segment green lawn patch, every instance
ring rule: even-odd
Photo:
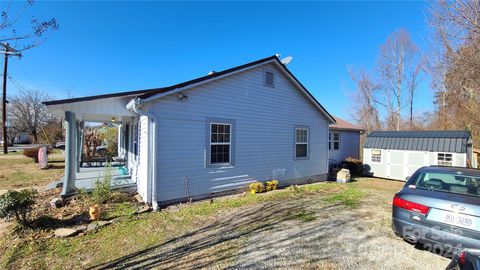
[[[317,213],[311,210],[307,205],[299,207],[297,201],[302,200],[317,203],[341,204],[352,207],[357,205],[364,194],[355,183],[344,184],[330,183],[317,183],[308,185],[299,186],[253,195],[248,193],[187,204],[174,206],[158,212],[152,212],[140,215],[133,215],[136,209],[130,202],[119,203],[109,208],[103,215],[104,220],[121,217],[118,221],[95,232],[67,239],[51,238],[32,239],[28,237],[21,237],[11,234],[5,234],[0,240],[0,268],[9,269],[21,268],[50,269],[60,268],[71,269],[82,269],[108,262],[124,256],[154,247],[180,237],[184,237],[193,231],[200,229],[231,213],[245,213],[257,205],[263,205],[260,209],[262,218],[243,227],[234,228],[241,235],[243,231],[268,229],[272,221],[279,222],[290,220],[302,222],[310,222],[317,219]],[[235,254],[241,245],[243,239],[233,239],[215,245],[215,248],[225,249],[222,253],[210,252],[208,256],[219,256],[218,261],[222,263],[227,263],[229,254]],[[284,212],[271,215],[276,210],[275,205],[284,205],[293,203],[298,207]],[[215,226],[226,226],[229,224],[218,224]],[[201,252],[208,252],[204,248]]]
[[[335,194],[331,195],[326,198],[325,199],[326,202],[334,204],[338,204],[345,205],[345,206],[353,208],[357,208],[364,194],[356,185],[352,184],[348,184],[348,188]]]
[[[19,154],[9,154],[7,155],[0,155],[0,189],[25,188],[30,188],[36,186],[41,186],[46,185],[53,181],[59,180],[62,176],[64,172],[64,157],[60,154],[55,154],[49,155],[49,159],[50,169],[40,169],[39,164],[35,162],[31,159]]]

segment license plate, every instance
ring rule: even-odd
[[[457,214],[445,214],[444,217],[444,222],[449,224],[456,225],[462,227],[470,228],[473,227],[473,219],[469,217]]]
[[[451,225],[464,228],[480,231],[480,220],[478,217],[466,215],[464,214],[451,212],[449,211],[445,211],[437,209],[431,209],[427,217],[427,220],[430,220]]]

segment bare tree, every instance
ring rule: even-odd
[[[425,65],[425,61],[423,57],[418,60],[418,61],[418,62],[411,67],[412,69],[408,70],[407,78],[408,105],[409,103],[409,126],[413,131],[415,124],[414,126],[414,121],[413,117],[414,113],[413,107],[414,109],[414,103],[416,91],[421,80],[420,75],[421,70],[422,70]]]
[[[10,98],[9,109],[9,120],[13,129],[14,129],[18,132],[26,132],[33,138],[34,142],[38,142],[38,138],[41,133],[43,127],[52,120],[53,116],[47,112],[45,105],[42,102],[52,99],[46,93],[38,90],[31,90],[29,91],[20,91],[19,94]]]
[[[381,122],[378,108],[379,104],[377,94],[378,96],[381,86],[373,80],[369,74],[363,69],[361,69],[351,66],[347,68],[350,76],[355,85],[355,89],[352,96],[353,106],[352,116],[356,123],[367,131],[367,132],[381,129]]]
[[[453,2],[442,0],[437,2],[432,2],[429,8],[428,21],[432,31],[431,49],[428,59],[428,70],[432,77],[432,85],[435,90],[437,120],[438,126],[443,129],[470,129],[476,139],[480,139],[480,5],[479,1],[462,0]]]
[[[48,34],[55,30],[59,27],[55,18],[43,20],[33,17],[29,20],[31,27],[26,29],[19,29],[17,23],[22,17],[26,9],[34,4],[34,0],[28,0],[18,9],[14,9],[13,6],[14,1],[5,2],[4,8],[1,10],[0,25],[0,43],[13,43],[9,45],[19,51],[23,51],[34,47],[44,42],[48,38]]]
[[[392,129],[396,130],[400,130],[401,126],[401,112],[406,100],[410,106],[410,120],[413,124],[413,105],[415,92],[417,88],[422,62],[420,59],[420,52],[417,46],[412,40],[408,31],[403,28],[394,32],[389,36],[384,44],[380,48],[380,53],[378,59],[378,72],[380,73],[384,91],[385,91],[383,104],[387,112],[388,118],[387,122]],[[404,95],[408,93],[407,98]]]

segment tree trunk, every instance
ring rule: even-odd
[[[396,121],[396,131],[398,131],[400,130],[401,116],[401,81],[398,82],[397,91],[397,104]]]
[[[38,143],[38,136],[37,132],[33,132],[32,134],[34,142],[34,143]]]

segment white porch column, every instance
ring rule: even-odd
[[[66,111],[65,114],[66,127],[65,146],[65,171],[63,181],[63,188],[61,196],[67,196],[75,192],[75,188],[76,166],[76,152],[77,146],[76,142],[77,132],[77,124],[75,118],[75,114],[70,111]]]
[[[123,131],[124,125],[123,123],[117,126],[118,129],[117,134],[117,156],[119,157],[123,157],[124,151],[124,146],[123,142],[124,136]]]

